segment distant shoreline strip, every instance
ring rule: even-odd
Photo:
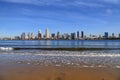
[[[13,50],[53,50],[66,51],[79,51],[92,50],[120,50],[120,48],[13,48]]]

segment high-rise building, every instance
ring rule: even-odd
[[[22,33],[21,36],[21,40],[25,40],[26,38],[26,37],[25,33]]]
[[[112,34],[112,38],[115,38],[115,36],[113,32]]]
[[[75,39],[76,38],[76,34],[75,33],[71,33],[71,39]]]
[[[77,39],[81,38],[80,37],[79,31],[77,31]]]
[[[20,37],[19,36],[15,36],[14,39],[16,40],[20,40]]]
[[[55,37],[55,33],[52,33],[51,36],[52,39],[55,39],[56,35]]]
[[[63,39],[69,39],[69,34],[68,33],[64,33],[63,35]]]
[[[60,32],[57,32],[57,39],[60,39]]]
[[[120,32],[119,34],[119,39],[120,37]]]
[[[49,39],[50,38],[50,34],[48,29],[45,30],[45,35],[46,39]]]
[[[105,32],[104,34],[104,38],[108,38],[108,32]]]
[[[81,38],[84,38],[84,33],[85,32],[81,31]]]
[[[35,37],[34,33],[31,33],[31,39],[35,39]]]
[[[31,36],[30,31],[27,35],[29,41],[31,38]]]
[[[41,39],[42,38],[42,34],[41,30],[38,30],[38,39]]]

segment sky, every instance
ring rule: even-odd
[[[113,33],[113,32],[116,34],[120,33],[120,0],[0,0],[0,37],[15,36],[19,35],[23,32],[29,33],[27,32],[35,32],[33,33],[37,34],[39,28],[44,34],[47,27],[51,33],[57,33],[57,31],[61,32],[62,33],[68,33],[80,31],[84,31],[87,34],[94,34],[98,35],[99,34],[103,35],[105,31],[106,32]]]

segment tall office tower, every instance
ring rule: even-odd
[[[115,36],[113,32],[112,34],[112,38],[115,38]]]
[[[104,38],[108,38],[108,32],[105,32],[104,34]]]
[[[60,39],[60,32],[57,32],[57,39]]]
[[[21,36],[21,40],[25,40],[26,38],[26,37],[25,33],[22,33]]]
[[[30,31],[27,35],[29,41],[31,38],[31,36]]]
[[[81,38],[84,38],[84,33],[85,32],[81,31]]]
[[[52,33],[51,36],[52,39],[55,39],[56,35],[55,37],[55,33]]]
[[[48,29],[45,30],[45,35],[46,39],[49,39],[50,38],[50,34]]]
[[[69,39],[69,34],[68,33],[64,33],[63,35],[63,39]]]
[[[38,30],[38,39],[41,39],[42,38],[42,34],[41,30]]]
[[[77,31],[77,39],[81,38],[80,37],[79,31]]]
[[[120,32],[119,34],[119,39],[120,37]]]
[[[31,39],[35,39],[35,37],[34,33],[31,33]]]
[[[75,33],[71,33],[71,39],[75,39],[76,38],[76,34]]]

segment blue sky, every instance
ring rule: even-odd
[[[44,34],[46,28],[47,28],[52,32],[57,33],[55,32],[59,31],[62,33],[69,32],[67,33],[73,32],[80,31],[82,30],[86,32],[86,34],[104,34],[105,30],[106,31],[110,33],[115,32],[116,34],[120,33],[120,0],[0,0],[0,35],[1,37],[6,36],[12,36],[19,35],[23,32],[35,32],[33,33],[37,34],[38,29],[41,29]]]

